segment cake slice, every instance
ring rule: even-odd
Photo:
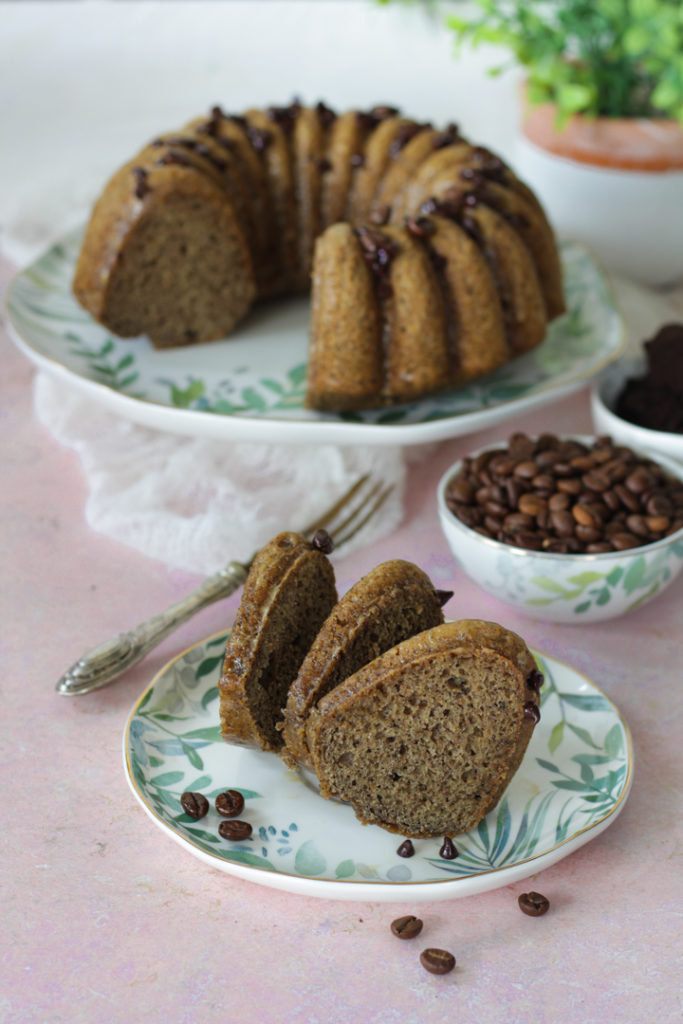
[[[425,244],[436,258],[435,263],[447,310],[447,332],[455,382],[463,384],[494,371],[511,357],[506,337],[505,324],[497,287],[487,262],[478,245],[459,224],[444,217],[419,218],[417,222],[418,231],[424,224]]]
[[[145,161],[133,160],[114,175],[95,206],[87,228],[74,275],[73,294],[94,318],[122,338],[146,334],[158,348],[221,338],[231,331],[249,310],[255,294],[251,255],[234,204],[217,179],[217,172],[205,173],[191,159],[159,164],[157,158]]]
[[[402,640],[442,622],[444,617],[441,610],[444,594],[436,591],[428,576],[414,564],[396,558],[379,565],[357,582],[341,599],[325,621],[290,688],[284,713],[284,758],[290,763],[308,764],[310,760],[305,738],[306,718],[321,698],[350,675]]]
[[[443,624],[400,643],[335,687],[310,711],[306,726],[306,738],[322,795],[348,801],[362,824],[377,824],[389,831],[412,837],[454,836],[470,830],[495,806],[520,764],[540,713],[536,703],[535,662],[520,638],[496,625],[469,620]]]
[[[388,226],[368,235],[377,238],[379,269],[372,258],[370,267],[384,272],[379,281],[382,323],[383,383],[381,401],[385,403],[407,402],[444,390],[454,382],[453,365],[447,342],[447,312],[437,274],[428,254],[420,243],[405,229]],[[389,254],[385,263],[382,257],[383,251]],[[367,235],[361,238],[361,244],[366,244]]]
[[[269,195],[275,222],[274,241],[277,255],[274,293],[280,289],[291,295],[296,283],[297,255],[297,234],[295,189],[289,135],[293,122],[286,112],[292,108],[271,107],[266,110],[254,108],[246,111],[247,131],[252,144],[262,156],[267,176]]]
[[[241,188],[245,196],[245,204],[251,211],[254,233],[252,248],[256,255],[254,269],[257,288],[257,298],[262,299],[270,297],[282,290],[277,262],[276,225],[270,193],[263,150],[257,147],[263,137],[257,133],[250,139],[248,122],[242,116],[226,114],[217,106],[211,109],[209,116],[195,119],[189,126],[197,131],[200,136],[212,138],[231,158],[231,170],[241,182]]]
[[[391,146],[413,122],[398,115],[392,115],[381,121],[369,137],[364,148],[362,165],[356,169],[349,193],[346,213],[350,222],[357,225],[366,223],[375,193],[391,159]]]
[[[292,135],[292,147],[297,209],[297,237],[299,256],[299,265],[297,287],[304,290],[310,289],[310,278],[315,240],[321,231],[321,209],[322,185],[328,128],[334,121],[334,113],[321,103],[316,107],[302,107],[298,113]]]
[[[226,648],[222,676],[219,683],[221,728],[223,737],[230,742],[256,746],[269,751],[279,751],[284,743],[279,727],[289,688],[317,633],[337,600],[333,569],[325,554],[297,533],[283,532],[264,546],[255,558],[244,586],[243,595]]]
[[[316,240],[311,305],[311,318],[306,403],[307,407],[323,410],[349,410],[375,404],[382,389],[382,360],[380,342],[380,321],[374,294],[373,279],[351,225],[342,222],[332,225]]]

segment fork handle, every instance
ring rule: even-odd
[[[216,601],[232,594],[244,583],[250,566],[234,561],[204,580],[194,591],[161,613],[156,615],[129,631],[95,646],[80,657],[62,676],[56,684],[56,690],[60,695],[73,696],[86,694],[104,686],[139,662],[171,632],[198,612]]]

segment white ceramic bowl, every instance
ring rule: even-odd
[[[609,435],[617,442],[637,450],[648,450],[656,456],[662,455],[683,462],[683,435],[650,429],[636,425],[616,415],[614,411],[617,399],[627,379],[634,377],[640,377],[646,372],[646,356],[640,356],[618,360],[607,367],[594,381],[591,388],[591,408],[594,428],[597,435]]]
[[[671,584],[683,567],[683,528],[670,536],[650,544],[618,552],[573,555],[537,552],[514,547],[486,537],[465,525],[450,511],[446,503],[446,489],[451,479],[463,466],[460,460],[444,473],[437,487],[438,511],[443,532],[458,564],[468,576],[484,590],[532,618],[577,625],[599,622],[619,616],[655,598]],[[683,481],[683,465],[665,457],[657,456],[656,461],[671,475]],[[505,441],[482,450],[505,447]],[[595,438],[578,437],[581,442],[591,443]],[[651,458],[652,453],[633,448]]]

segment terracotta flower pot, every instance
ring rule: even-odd
[[[663,286],[683,280],[683,130],[677,122],[663,119],[622,119],[573,117],[562,132],[555,128],[556,110],[550,104],[525,110],[518,142],[516,163],[519,172],[538,192],[558,233],[585,241],[611,269],[649,285]]]

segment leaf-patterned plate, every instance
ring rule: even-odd
[[[124,732],[124,766],[134,794],[155,823],[186,850],[217,869],[260,884],[308,896],[379,901],[431,900],[470,895],[510,884],[555,863],[597,835],[612,822],[625,804],[632,780],[632,746],[628,727],[611,701],[591,681],[563,663],[535,651],[545,677],[540,718],[520,768],[497,807],[473,830],[454,839],[459,856],[451,861],[440,857],[441,839],[414,840],[415,856],[405,860],[396,853],[402,837],[359,823],[348,805],[323,799],[300,774],[287,768],[277,755],[226,744],[219,735],[217,685],[226,635],[216,635],[181,654],[160,672],[132,710]],[[254,827],[250,839],[239,842],[226,841],[217,834],[221,819],[213,806],[216,795],[227,788],[240,790],[246,801],[241,817]],[[209,814],[198,822],[183,812],[179,797],[186,790],[202,792],[209,800]]]
[[[545,343],[481,381],[440,396],[388,409],[341,415],[317,413],[304,408],[309,308],[308,299],[287,300],[257,307],[229,339],[181,348],[155,351],[145,337],[129,341],[112,335],[86,314],[71,295],[71,283],[81,235],[73,233],[16,276],[7,292],[7,319],[14,341],[36,364],[76,386],[109,409],[142,425],[190,435],[287,443],[410,444],[439,440],[483,429],[575,390],[620,354],[625,342],[622,324],[608,280],[587,251],[575,243],[565,242],[561,248],[568,313],[551,325]]]

